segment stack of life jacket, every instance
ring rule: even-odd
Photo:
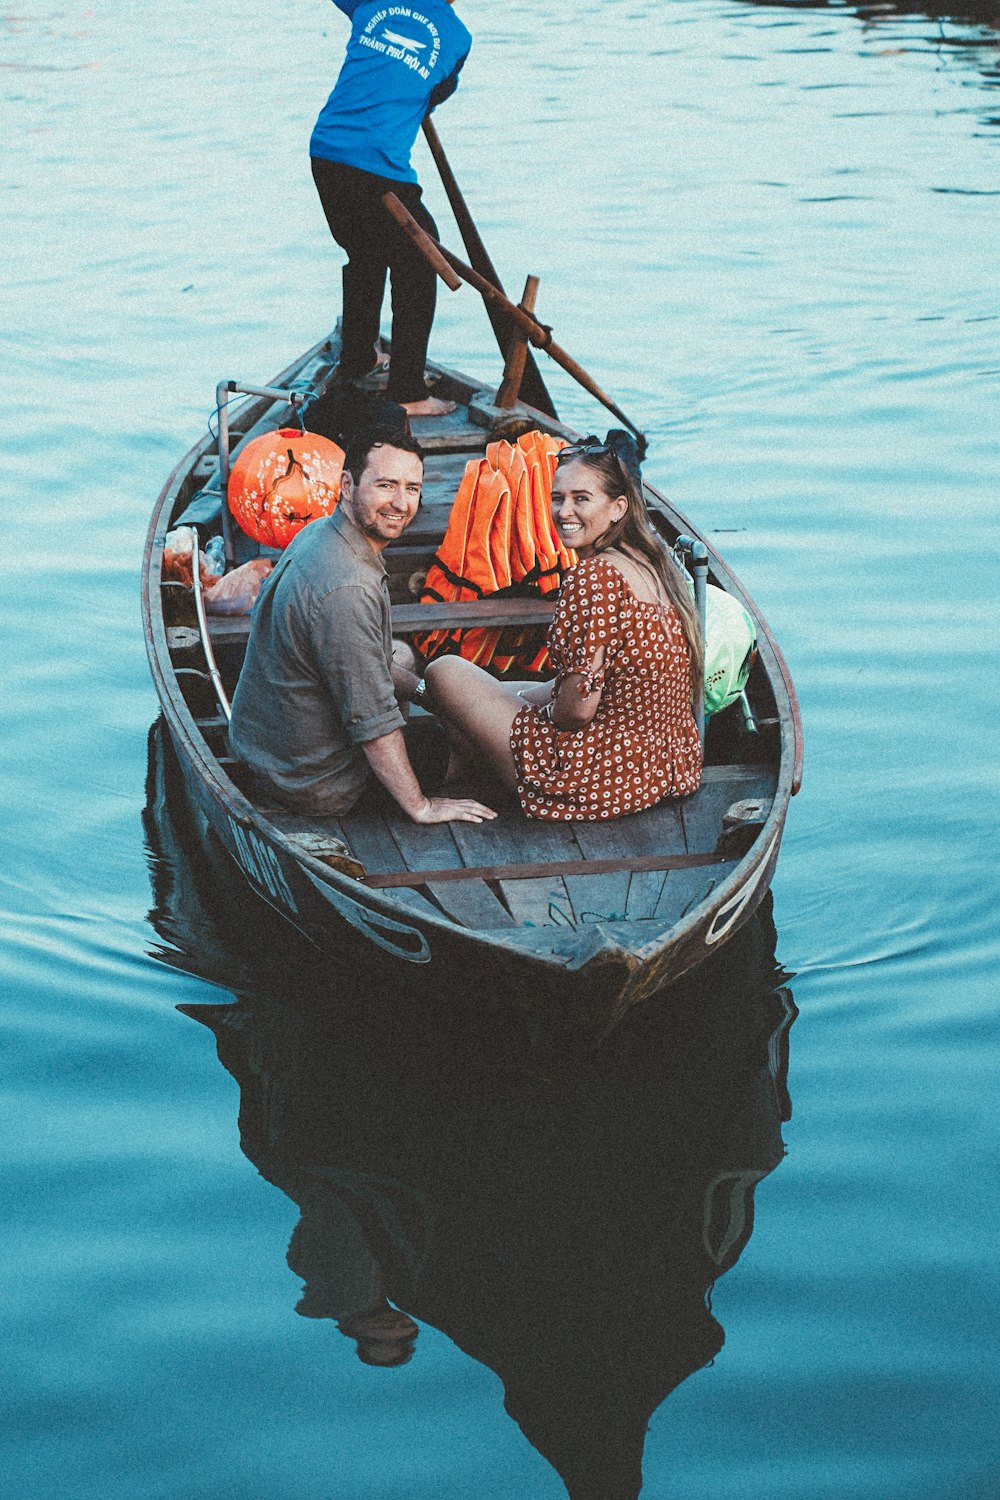
[[[559,543],[551,518],[551,490],[557,455],[564,441],[534,430],[511,443],[502,440],[488,445],[485,458],[468,462],[451,511],[445,538],[426,576],[420,602],[474,601],[488,597],[528,597],[558,592],[564,575],[577,561],[576,553]],[[445,654],[459,654],[499,676],[537,674],[549,667],[545,626],[438,629],[414,638],[414,645],[428,661]]]

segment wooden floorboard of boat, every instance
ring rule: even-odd
[[[475,452],[454,453],[433,452],[428,454],[424,465],[423,484],[424,502],[421,508],[435,508],[442,503],[449,506],[456,493],[468,462],[477,456]],[[490,434],[480,430],[482,440],[487,440]]]
[[[453,920],[472,930],[491,930],[518,927],[518,923],[505,906],[483,880],[470,881],[459,884],[427,880],[425,888]]]
[[[381,815],[407,870],[450,868],[462,862],[460,852],[449,823],[431,824],[417,824],[398,808],[387,805]]]
[[[612,873],[569,875],[563,877],[577,922],[582,923],[622,919],[627,913],[630,876],[628,871],[616,871]]]
[[[407,869],[413,871],[451,868],[464,862],[454,835],[455,824],[417,825],[399,809],[387,807],[381,815]],[[456,922],[473,929],[507,927],[516,925],[512,916],[482,879],[463,882],[426,882],[426,887],[437,904]]]
[[[588,858],[628,858],[646,854],[673,857],[688,853],[676,805],[662,804],[641,814],[605,823],[582,823],[574,825],[578,843]],[[645,920],[654,914],[664,879],[663,870],[625,872],[614,878],[603,905],[598,910],[620,909],[627,920]]]
[[[499,805],[499,818],[479,824],[454,824],[454,832],[465,865],[473,867],[524,864],[580,860],[581,853],[568,824],[542,823],[525,818],[516,804],[507,799]],[[522,924],[543,925],[560,920],[552,914],[559,909],[571,923],[573,906],[562,876],[548,873],[541,868],[537,879],[500,880],[499,886],[503,899],[516,921]]]
[[[274,812],[271,820],[291,837],[303,832],[340,838],[372,874],[425,874],[419,886],[392,886],[394,897],[422,916],[443,914],[469,930],[493,930],[522,926],[579,926],[598,921],[676,920],[719,885],[735,867],[736,860],[694,868],[668,868],[673,860],[703,859],[716,848],[725,812],[736,800],[773,795],[775,774],[762,766],[706,766],[702,788],[692,797],[621,819],[564,823],[527,820],[509,795],[494,798],[500,816],[485,823],[416,824],[391,803],[373,802],[338,819],[312,819]],[[608,861],[636,862],[663,857],[665,869],[608,869]],[[563,871],[558,866],[584,864],[600,860],[601,872]],[[449,879],[446,872],[470,869],[469,880]],[[490,884],[478,872],[497,872]]]
[[[352,853],[367,869],[377,869],[401,872],[406,870],[407,866],[383,818],[369,814],[352,812],[344,816],[340,821],[344,839]],[[412,908],[415,913],[424,917],[431,916],[439,920],[441,915],[434,903],[418,890],[411,887],[404,887],[393,891],[393,897]]]
[[[630,874],[627,894],[626,915],[627,920],[645,920],[654,917],[665,880],[665,871],[660,871],[634,871]]]
[[[370,870],[403,872],[407,869],[406,862],[381,814],[366,809],[349,812],[341,818],[345,838],[353,854]]]
[[[769,803],[774,794],[775,775],[765,767],[755,768],[740,767],[738,773],[725,776],[706,776],[698,793],[680,802],[680,814],[688,847],[692,850],[715,849],[723,830],[723,819],[728,808],[737,801],[754,798],[763,798]],[[711,770],[736,770],[722,767]]]
[[[677,803],[662,803],[641,813],[615,819],[579,822],[573,825],[577,839],[585,856],[589,858],[626,858],[639,855],[679,855],[689,852]]]
[[[467,408],[459,407],[452,415],[429,422],[422,420],[413,426],[413,435],[426,454],[472,454],[482,450],[490,435],[485,428],[469,420]]]
[[[562,926],[571,927],[577,925],[573,905],[563,877],[544,873],[537,878],[500,881],[499,886],[505,902],[519,925],[527,927]]]

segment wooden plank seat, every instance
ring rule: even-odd
[[[546,879],[568,875],[602,875],[624,871],[648,872],[695,868],[722,862],[713,852],[675,855],[658,854],[589,860],[581,858],[563,861],[536,861],[531,863],[430,869],[367,875],[364,883],[375,889],[418,886],[433,881],[444,883],[473,880],[520,881],[539,878],[541,871]]]
[[[478,626],[509,626],[546,624],[551,620],[555,607],[553,599],[541,597],[490,597],[477,601],[446,603],[420,603],[392,605],[392,634],[406,634],[427,629],[448,628],[472,628]]]
[[[491,600],[434,604],[409,603],[392,606],[392,632],[397,635],[405,635],[431,629],[446,628],[450,629],[549,623],[554,609],[554,602],[546,598],[518,598],[504,597]],[[246,641],[249,633],[250,616],[209,616],[208,621],[210,639],[215,646],[235,644]]]

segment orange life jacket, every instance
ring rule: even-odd
[[[445,538],[427,574],[420,601],[454,602],[495,596],[522,597],[558,591],[564,574],[576,561],[576,554],[560,544],[551,520],[551,492],[557,452],[565,445],[562,440],[534,430],[511,443],[501,440],[488,445],[485,458],[468,462],[451,511]],[[426,659],[457,653],[501,675],[542,672],[549,662],[543,626],[476,628],[460,631],[442,628],[415,638],[414,644]]]

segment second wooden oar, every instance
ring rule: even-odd
[[[433,122],[429,114],[423,121],[423,131],[461,235],[471,266],[488,280],[502,295],[506,293],[484,244],[459,187]],[[557,413],[534,358],[528,353],[521,379],[520,393],[524,401],[552,417],[556,417]],[[502,354],[506,359],[510,352],[507,346],[507,334],[509,326],[500,310],[488,300],[483,300]]]
[[[387,192],[382,201],[449,286],[453,283],[440,268],[439,257],[443,257],[452,271],[477,290],[523,330],[529,342],[546,353],[627,427],[636,436],[641,460],[646,448],[646,439],[643,433],[575,360],[553,340],[551,329],[519,306],[513,303],[490,282],[462,261],[421,228],[395,194]]]

